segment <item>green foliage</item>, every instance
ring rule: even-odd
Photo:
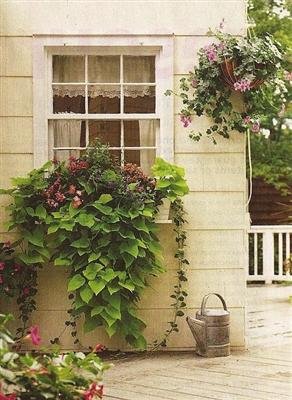
[[[111,365],[103,363],[99,357],[93,352],[86,355],[80,352],[74,353],[60,354],[57,348],[54,350],[47,350],[45,355],[41,354],[37,355],[32,353],[20,354],[13,351],[12,346],[15,344],[8,329],[6,328],[6,324],[12,319],[11,316],[0,315],[0,378],[1,382],[0,393],[0,398],[10,400],[44,400],[49,399],[76,400],[85,399],[102,398],[103,392],[103,386],[101,382],[103,372],[108,369]]]
[[[261,121],[263,132],[267,137],[252,136],[251,141],[253,172],[253,177],[261,177],[268,183],[272,184],[284,194],[291,190],[292,179],[291,170],[291,155],[292,132],[288,125],[291,126],[292,112],[291,102],[292,98],[291,81],[291,63],[292,22],[291,18],[292,2],[281,0],[253,0],[249,2],[250,35],[254,35],[261,36],[268,32],[279,42],[285,51],[284,60],[284,68],[287,70],[282,79],[275,79],[272,85],[262,87],[257,93],[253,93],[250,99],[251,104],[256,104],[262,116]]]
[[[68,292],[74,294],[71,316],[73,318],[81,314],[85,316],[85,332],[90,331],[102,325],[110,337],[117,333],[135,348],[146,348],[146,342],[142,332],[146,324],[137,316],[137,304],[150,276],[156,276],[164,271],[159,241],[156,235],[157,227],[154,221],[161,201],[166,196],[171,197],[173,201],[187,192],[188,188],[183,177],[184,171],[159,159],[156,165],[158,171],[170,172],[166,177],[163,173],[157,183],[155,179],[147,177],[136,165],[128,164],[121,168],[111,160],[109,152],[105,146],[98,145],[78,159],[71,158],[68,165],[64,163],[49,164],[29,174],[27,178],[16,180],[17,186],[9,191],[14,201],[10,207],[11,217],[10,229],[16,227],[20,230],[27,249],[25,254],[19,254],[17,258],[30,265],[52,262],[57,266],[71,266],[71,275],[68,285]],[[162,181],[167,185],[159,186]]]
[[[181,98],[183,105],[180,114],[181,121],[185,129],[189,126],[194,115],[199,116],[205,115],[214,122],[204,133],[192,131],[189,135],[194,141],[199,141],[204,134],[216,144],[216,133],[228,139],[232,129],[244,133],[248,127],[255,132],[259,131],[259,126],[262,115],[262,109],[253,96],[257,94],[262,87],[269,87],[274,85],[279,76],[284,76],[281,68],[282,58],[282,50],[280,45],[268,34],[260,38],[256,37],[241,38],[223,33],[220,29],[209,33],[218,40],[200,49],[198,53],[199,59],[198,65],[185,77],[180,80],[180,92],[175,94]],[[244,105],[244,111],[237,111],[231,100],[232,91],[241,92]],[[272,95],[278,97],[277,93],[271,91]],[[166,91],[167,96],[172,91]],[[261,81],[262,85],[258,86]]]
[[[251,137],[253,160],[253,177],[262,178],[268,183],[270,183],[284,195],[291,193],[292,181],[292,144],[291,135],[289,132],[283,133],[278,140],[271,140],[261,135],[255,135]]]
[[[155,162],[151,169],[152,173],[153,173],[156,180],[156,186],[157,190],[161,191],[171,202],[175,201],[179,197],[181,197],[187,194],[189,190],[188,186],[184,177],[185,173],[184,168],[171,164],[167,162],[161,158],[156,158]]]

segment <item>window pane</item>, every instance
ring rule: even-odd
[[[154,120],[140,120],[138,121],[124,121],[124,143],[125,147],[151,147],[155,146],[156,142],[156,125]]]
[[[86,147],[86,134],[85,121],[75,120],[58,120],[52,121],[53,127],[53,148],[62,147]]]
[[[61,162],[63,161],[67,162],[69,159],[69,157],[73,157],[71,156],[78,158],[80,155],[80,150],[55,150],[54,153],[54,159]]]
[[[154,163],[156,154],[156,151],[151,149],[147,150],[146,149],[144,150],[125,150],[124,154],[125,162],[126,163],[132,163],[136,164],[141,167],[144,173],[148,175],[151,175],[151,167]]]
[[[124,113],[155,113],[155,87],[143,85],[139,86],[124,86]]]
[[[85,87],[81,85],[53,85],[53,113],[85,113]]]
[[[110,150],[110,152],[113,158],[117,163],[117,164],[121,164],[121,150]]]
[[[99,114],[104,113],[109,114],[107,113],[113,114],[120,113],[120,86],[112,85],[102,85],[98,86],[88,86],[88,94],[89,96],[88,101],[89,113],[97,113]]]
[[[88,78],[89,82],[96,83],[116,83],[120,82],[120,56],[88,56]]]
[[[120,147],[121,142],[120,144],[121,121],[89,121],[89,143],[92,144],[94,143],[95,139],[99,139],[101,143],[108,145],[111,147]]]
[[[130,83],[134,83],[145,82],[150,83],[155,82],[155,56],[123,56],[124,64],[124,82]]]
[[[57,55],[53,57],[53,82],[85,82],[85,56],[61,56]]]

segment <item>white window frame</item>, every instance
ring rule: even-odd
[[[156,109],[154,114],[116,114],[116,119],[124,118],[128,120],[149,119],[159,120],[159,132],[156,155],[162,157],[168,161],[173,163],[174,155],[173,113],[173,96],[164,96],[165,90],[173,88],[173,35],[153,36],[65,36],[34,35],[33,56],[33,118],[34,140],[34,168],[39,167],[50,158],[49,147],[48,121],[59,119],[84,119],[84,114],[74,114],[74,116],[53,114],[51,89],[52,77],[52,55],[57,54],[63,55],[68,54],[81,54],[80,51],[89,54],[115,54],[138,55],[156,55]],[[113,120],[113,114],[99,114],[98,119],[108,119]],[[96,120],[96,114],[92,114],[89,118]]]

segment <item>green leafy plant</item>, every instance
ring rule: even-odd
[[[156,189],[162,192],[166,198],[168,198],[171,202],[175,201],[179,197],[181,197],[187,194],[189,190],[188,186],[184,177],[185,173],[184,168],[179,167],[173,164],[167,162],[161,158],[156,158],[155,162],[151,169],[152,172],[156,180]]]
[[[15,256],[15,248],[13,248],[19,244],[19,240],[12,245],[10,242],[0,243],[0,297],[5,298],[16,298],[20,313],[19,318],[23,325],[17,329],[16,339],[22,337],[26,331],[30,313],[36,309],[36,304],[34,297],[37,292],[37,269],[31,265],[25,265],[16,261]]]
[[[213,123],[204,133],[191,131],[189,136],[195,141],[199,141],[204,134],[216,144],[215,133],[228,138],[231,131],[236,130],[244,133],[248,127],[254,132],[258,132],[260,128],[260,122],[263,112],[261,105],[257,100],[257,96],[263,86],[273,85],[278,76],[282,76],[284,72],[281,66],[283,52],[280,45],[268,34],[261,38],[255,37],[240,38],[224,33],[219,29],[214,32],[209,31],[209,35],[215,36],[216,41],[198,51],[199,60],[198,65],[185,77],[180,80],[180,92],[176,94],[182,99],[183,107],[180,113],[180,118],[183,126],[187,128],[191,123],[193,115],[200,116],[204,115],[212,119]],[[242,93],[244,108],[242,112],[236,110],[231,101],[232,92]],[[167,91],[166,95],[170,95],[173,91]],[[273,92],[274,97],[279,95]]]
[[[1,380],[0,395],[0,400],[43,400],[47,399],[74,400],[95,400],[103,398],[103,386],[101,382],[103,372],[109,368],[110,364],[104,364],[94,351],[86,355],[80,352],[74,353],[60,354],[57,348],[38,354],[34,353],[19,354],[12,349],[15,344],[9,331],[6,326],[8,322],[13,318],[9,315],[7,316],[0,314],[0,376]],[[36,337],[37,327],[33,327],[26,339],[31,339],[34,343],[37,338],[37,344],[41,338]],[[103,347],[100,345],[96,345],[96,352]]]
[[[73,318],[83,314],[85,318],[84,329],[86,333],[102,325],[110,337],[117,333],[135,348],[145,349],[147,344],[142,332],[146,325],[137,315],[137,304],[150,276],[157,276],[164,270],[160,244],[156,233],[158,228],[154,221],[160,203],[165,196],[171,196],[174,201],[174,192],[183,194],[187,191],[182,170],[177,169],[174,183],[170,174],[171,187],[156,188],[156,180],[146,176],[136,165],[128,164],[121,168],[113,161],[107,148],[98,144],[96,148],[90,149],[80,158],[71,157],[68,164],[62,163],[48,163],[41,168],[33,171],[25,178],[14,179],[15,188],[7,191],[15,200],[10,207],[11,216],[10,229],[18,228],[26,244],[26,250],[17,255],[17,259],[28,265],[40,265],[52,261],[56,267],[71,266],[71,275],[68,285],[68,291],[74,303],[70,313]],[[170,167],[175,172],[175,167]]]

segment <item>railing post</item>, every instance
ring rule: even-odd
[[[267,284],[271,284],[273,280],[274,276],[274,235],[272,231],[268,231],[263,233],[263,276]]]

